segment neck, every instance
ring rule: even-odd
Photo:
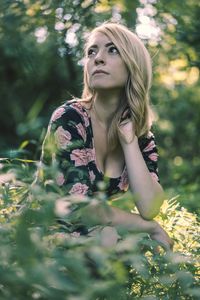
[[[113,117],[119,105],[120,101],[120,97],[119,93],[113,93],[106,91],[105,92],[97,93],[94,98],[93,100],[93,104],[92,109],[95,116],[95,118],[103,127],[108,128]]]

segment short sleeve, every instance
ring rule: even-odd
[[[142,153],[144,159],[149,170],[149,171],[154,179],[159,182],[158,169],[158,152],[156,144],[154,135],[150,132],[147,137],[142,136],[142,137],[139,138],[139,146]]]
[[[56,165],[57,167],[56,176],[54,176],[54,180],[57,185],[63,189],[66,194],[74,194],[91,195],[91,186],[88,165],[89,162],[93,157],[92,149],[86,147],[86,131],[83,120],[77,111],[68,106],[63,106],[54,111],[49,124],[46,136],[43,143],[41,160],[44,165]]]

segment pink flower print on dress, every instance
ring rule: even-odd
[[[53,122],[61,117],[65,111],[65,108],[63,107],[61,107],[57,109],[53,112],[51,119],[52,123]]]
[[[96,177],[93,171],[89,171],[89,174],[91,182],[95,182],[94,181]]]
[[[81,137],[82,137],[85,143],[86,140],[86,131],[82,124],[80,123],[76,125],[77,130]]]
[[[151,160],[156,162],[158,159],[158,154],[157,153],[153,153],[148,156],[150,159]]]
[[[74,184],[69,192],[71,194],[80,194],[85,195],[87,192],[89,187],[85,184],[77,183],[75,184]]]
[[[153,133],[150,131],[149,131],[147,135],[147,139],[148,138],[154,137]]]
[[[94,148],[88,148],[84,149],[86,150],[87,160],[88,158],[88,163],[95,160],[95,152]]]
[[[85,111],[84,110],[81,104],[82,103],[75,102],[77,103],[72,104],[76,111],[83,117],[86,128],[87,127],[89,126],[89,120],[87,112]]]
[[[156,173],[152,172],[150,172],[151,175],[153,179],[156,179],[154,180],[159,181],[159,179]]]
[[[74,161],[75,162],[75,166],[83,166],[87,165],[88,162],[85,149],[75,149],[75,151],[74,149],[70,155],[70,159]]]
[[[118,187],[121,189],[119,190],[127,191],[128,189],[129,184],[128,180],[128,176],[127,169],[125,168],[121,176],[120,181],[118,185]]]
[[[77,149],[73,150],[70,156],[71,160],[75,161],[75,166],[84,166],[88,164],[88,162],[95,160],[94,159],[94,150],[90,148],[85,148],[87,149]]]
[[[155,147],[155,143],[153,140],[142,150],[145,152],[147,152],[153,150]]]
[[[64,184],[65,180],[63,173],[59,172],[57,176],[56,177],[56,183],[60,186],[62,186]]]
[[[65,130],[64,130],[62,126],[59,126],[55,132],[54,134],[57,146],[62,149],[66,149],[66,148],[70,143],[71,145],[71,135],[69,131]]]

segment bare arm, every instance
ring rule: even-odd
[[[168,235],[164,230],[156,221],[152,220],[148,221],[143,219],[140,215],[126,212],[116,207],[106,207],[101,204],[90,204],[84,209],[82,214],[83,222],[91,220],[92,225],[100,224],[105,225],[110,225],[115,227],[119,230],[125,230],[134,233],[146,233],[150,234],[151,238],[156,241],[163,245],[163,247],[167,250],[171,249],[173,245],[172,241]]]
[[[164,198],[164,194],[163,190],[161,186],[151,175],[148,169],[141,152],[139,147],[138,140],[137,136],[135,135],[132,122],[130,120],[121,123],[119,127],[119,137],[122,148],[124,153],[128,174],[130,187],[131,191],[135,194],[136,198],[136,205],[140,213],[143,218],[149,220],[154,218],[159,212],[160,206],[162,205]]]

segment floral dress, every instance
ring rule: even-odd
[[[129,185],[128,180],[127,168],[125,166],[120,176],[116,178],[108,178],[99,170],[96,161],[96,156],[94,144],[94,139],[91,120],[87,111],[79,101],[70,101],[57,108],[53,113],[48,128],[48,130],[43,144],[42,157],[43,164],[48,164],[54,161],[58,164],[58,168],[59,170],[56,176],[56,182],[58,186],[62,187],[67,194],[79,194],[91,196],[95,194],[98,190],[99,182],[105,182],[105,193],[109,196],[118,193],[127,191]],[[146,137],[141,137],[138,139],[141,152],[148,168],[152,176],[158,181],[157,164],[158,154],[153,134],[151,133]]]

